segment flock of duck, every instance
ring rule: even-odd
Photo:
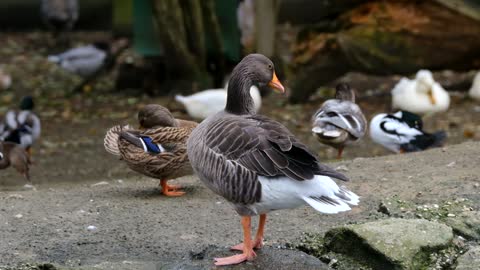
[[[129,126],[115,126],[108,130],[104,139],[104,145],[107,152],[118,157],[136,172],[159,179],[163,194],[172,197],[185,195],[180,186],[169,185],[168,180],[195,173],[207,187],[230,202],[240,216],[244,235],[242,243],[230,248],[243,252],[229,257],[215,259],[215,265],[228,265],[254,259],[256,255],[254,250],[262,247],[267,214],[274,210],[295,208],[307,204],[319,212],[332,214],[347,211],[359,203],[359,197],[345,186],[337,184],[333,179],[348,181],[348,177],[321,163],[315,154],[282,124],[257,113],[262,101],[258,89],[268,87],[279,93],[285,93],[284,87],[277,77],[271,60],[261,54],[249,54],[235,67],[225,89],[216,89],[186,97],[177,95],[176,100],[182,103],[193,118],[204,120],[199,123],[174,118],[168,109],[154,104],[143,107],[138,114],[139,129]],[[345,146],[362,139],[369,128],[372,140],[394,152],[411,152],[442,145],[446,137],[444,131],[430,134],[423,131],[422,118],[416,114],[426,114],[447,110],[450,101],[448,93],[434,79],[429,71],[420,70],[414,80],[402,79],[392,91],[393,105],[401,110],[393,114],[379,114],[373,117],[368,128],[367,121],[360,108],[355,102],[355,91],[346,84],[339,84],[336,88],[335,98],[324,102],[312,118],[312,133],[320,142],[338,149],[339,159]],[[8,111],[0,128],[0,169],[12,165],[29,180],[28,167],[30,163],[31,146],[40,134],[40,121],[33,111],[33,99],[25,96],[19,109]],[[260,216],[257,234],[252,239],[251,216]]]

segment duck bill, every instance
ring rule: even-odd
[[[435,105],[436,104],[436,100],[434,96],[433,95],[433,91],[430,89],[428,92],[428,96],[430,101],[432,105]]]
[[[285,93],[285,89],[283,85],[281,84],[276,75],[274,71],[272,80],[268,83],[268,86],[274,90],[275,92],[280,93]]]

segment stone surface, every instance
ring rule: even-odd
[[[382,220],[356,225],[350,225],[330,230],[325,237],[325,244],[329,250],[346,254],[375,269],[418,269],[427,266],[429,262],[430,253],[444,248],[451,244],[453,237],[453,233],[451,228],[443,224],[420,219],[393,219]]]
[[[446,224],[453,228],[454,232],[464,237],[469,240],[480,240],[480,212],[476,211],[468,211],[461,214],[451,218],[447,218],[445,221]]]
[[[264,247],[262,250],[256,251],[257,256],[254,261],[248,262],[233,266],[229,266],[228,269],[240,270],[255,269],[286,269],[284,270],[295,269],[329,269],[329,267],[318,259],[303,252],[295,250],[276,249],[269,247]],[[227,249],[211,246],[203,250],[196,252],[192,252],[189,259],[175,261],[170,263],[162,264],[160,269],[182,269],[191,270],[210,269],[214,268],[214,257],[222,257],[231,256],[240,252],[234,252]]]
[[[457,266],[456,270],[467,270],[480,269],[480,246],[477,246],[472,248],[463,255],[458,258],[457,262]]]

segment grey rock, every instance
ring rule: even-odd
[[[452,227],[455,233],[460,235],[469,240],[480,240],[480,212],[476,211],[467,211],[455,217],[448,218],[444,221],[448,226]]]
[[[392,218],[390,219],[376,221],[355,225],[350,225],[333,229],[328,232],[325,236],[325,244],[327,248],[333,251],[345,254],[375,269],[418,269],[430,265],[430,253],[443,249],[451,244],[453,239],[453,233],[451,228],[443,224],[420,219],[400,219]]]
[[[257,256],[254,261],[246,262],[236,265],[227,267],[230,269],[237,270],[258,269],[280,269],[284,270],[295,269],[329,269],[329,267],[318,259],[301,251],[293,250],[277,249],[269,247],[265,247],[260,250],[256,251]],[[197,270],[204,269],[215,269],[214,262],[214,257],[224,257],[239,254],[239,252],[229,251],[228,249],[210,246],[199,252],[192,252],[189,258],[159,265],[159,269]]]
[[[456,270],[469,270],[480,269],[480,246],[477,246],[472,248],[463,255],[458,258]]]

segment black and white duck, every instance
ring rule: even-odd
[[[40,136],[41,132],[41,122],[38,116],[33,112],[34,106],[33,98],[30,96],[24,96],[21,101],[19,110],[13,109],[6,112],[3,123],[0,123],[0,140],[11,142],[18,144],[23,148],[26,149],[29,154],[31,153],[31,147]]]
[[[343,186],[338,186],[332,179],[349,180],[346,176],[325,165],[321,164],[315,155],[290,132],[285,126],[265,116],[255,114],[254,104],[249,92],[250,86],[255,85],[260,88],[268,85],[278,92],[284,93],[284,87],[277,78],[272,61],[261,54],[249,54],[234,69],[229,82],[226,109],[202,121],[191,134],[187,142],[188,155],[193,168],[203,183],[212,190],[233,204],[234,208],[241,217],[244,235],[244,242],[231,248],[235,250],[240,250],[244,253],[229,257],[216,259],[216,265],[224,265],[237,264],[247,260],[253,260],[256,255],[253,249],[262,247],[267,213],[274,210],[294,208],[308,204],[321,213],[337,213],[350,210],[350,205],[358,205],[359,197]],[[252,242],[251,236],[251,216],[260,215],[258,232]]]
[[[443,131],[439,131],[431,134],[423,131],[423,122],[420,116],[407,111],[399,111],[394,114],[388,114],[384,113],[374,116],[370,123],[370,136],[373,141],[396,153],[412,152],[424,150],[428,148],[442,146],[446,138],[446,133]]]
[[[85,78],[91,76],[101,69],[104,64],[105,66],[108,57],[110,53],[110,45],[105,42],[97,42],[88,45],[74,48],[68,50],[62,53],[56,55],[52,55],[48,56],[48,61],[58,64],[62,68],[67,71],[78,75]]]
[[[312,133],[321,143],[332,146],[338,150],[337,158],[340,159],[345,145],[357,141],[365,135],[367,126],[367,122],[359,106],[355,102],[355,92],[347,83],[341,83],[336,86],[335,98],[325,101],[314,115],[312,119]]]

